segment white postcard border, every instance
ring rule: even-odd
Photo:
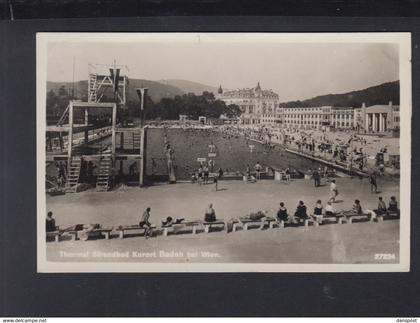
[[[81,272],[406,272],[410,270],[410,229],[411,205],[410,201],[411,185],[411,116],[412,112],[411,81],[411,33],[406,32],[400,33],[365,33],[356,33],[37,33],[36,51],[37,129],[37,271],[45,273]],[[401,211],[400,228],[400,264],[298,264],[236,263],[151,263],[65,262],[61,263],[47,261],[45,233],[45,218],[46,210],[45,187],[45,137],[46,117],[45,104],[46,100],[47,62],[47,43],[52,42],[120,42],[147,42],[230,42],[248,42],[319,43],[394,43],[399,45],[400,97],[400,118],[401,127],[400,138],[400,161],[401,166],[400,189],[400,207]]]

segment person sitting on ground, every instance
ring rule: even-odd
[[[280,207],[277,213],[277,217],[279,221],[283,221],[285,222],[287,221],[289,217],[287,213],[287,210],[283,202],[281,202],[280,205]]]
[[[377,210],[375,210],[376,213],[380,215],[385,214],[387,212],[387,208],[385,202],[384,202],[382,197],[380,196],[378,199],[378,206]]]
[[[321,200],[317,200],[314,210],[314,214],[315,216],[319,216],[323,214],[323,208]]]
[[[395,196],[391,196],[389,203],[388,210],[389,211],[393,212],[397,212],[399,211],[398,207],[398,203]]]
[[[150,216],[151,207],[147,207],[145,211],[143,212],[141,220],[139,223],[140,228],[146,227],[145,228],[145,234],[144,234],[146,239],[153,236],[152,228],[151,227],[151,223],[149,222]]]
[[[296,209],[295,216],[296,217],[300,220],[308,219],[307,210],[306,206],[305,206],[303,201],[299,201],[298,205]]]
[[[213,208],[213,204],[209,204],[208,208],[205,209],[205,215],[204,220],[207,222],[215,222],[216,220],[216,214],[214,209]]]
[[[46,223],[46,232],[51,232],[56,231],[55,219],[53,217],[53,212],[49,211],[47,214]]]
[[[328,201],[326,206],[325,209],[325,215],[328,216],[333,216],[335,215],[335,211],[333,207],[331,202],[329,201]]]

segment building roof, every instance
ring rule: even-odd
[[[271,90],[262,90],[260,86],[260,83],[258,81],[257,87],[253,88],[246,88],[234,90],[229,90],[222,92],[222,93],[218,91],[219,94],[222,94],[222,98],[254,98],[258,97],[267,98],[273,98],[278,99],[278,94]],[[220,85],[219,90],[222,89]]]
[[[384,108],[393,107],[397,107],[400,105],[389,105],[383,104],[385,105],[373,105],[365,107],[368,109],[371,108]]]

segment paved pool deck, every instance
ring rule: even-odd
[[[162,262],[203,262],[298,263],[378,263],[374,258],[374,253],[389,253],[397,255],[395,259],[380,261],[391,263],[398,262],[399,240],[399,220],[389,220],[382,223],[366,222],[351,224],[329,224],[318,227],[309,227],[240,231],[228,234],[221,232],[159,236],[147,240],[143,237],[135,234],[120,240],[116,235],[109,240],[70,241],[66,240],[57,243],[47,242],[47,258],[51,261],[77,261]],[[266,180],[251,184],[240,181],[219,181],[219,191],[215,192],[214,185],[202,185],[186,183],[157,185],[145,188],[129,187],[108,192],[89,191],[52,197],[47,196],[47,211],[53,211],[57,224],[62,228],[78,223],[100,223],[105,226],[115,226],[138,223],[142,213],[146,207],[151,206],[151,222],[158,224],[169,215],[174,218],[197,219],[203,218],[204,210],[209,203],[213,203],[218,218],[230,219],[245,215],[253,211],[264,210],[273,216],[282,200],[291,214],[294,210],[299,200],[303,200],[311,211],[317,199],[321,199],[324,204],[329,199],[329,183],[323,183],[322,187],[315,188],[312,181],[302,179],[289,182]],[[383,196],[386,202],[394,194],[399,201],[399,182],[389,178],[378,178],[380,194],[370,193],[370,186],[367,179],[336,178],[339,192],[338,201],[334,206],[336,210],[349,209],[356,198],[361,200],[362,207],[370,209],[376,208],[378,196]],[[129,258],[101,257],[101,253],[130,253]],[[65,257],[62,253],[79,253],[88,252],[90,257]],[[136,255],[156,253],[156,256],[134,257]],[[100,256],[93,257],[93,252]],[[173,252],[181,253],[174,256]]]

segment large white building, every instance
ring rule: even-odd
[[[318,129],[324,126],[330,125],[332,106],[325,106],[323,107],[286,107],[280,108],[281,124],[285,127],[289,128],[308,129]]]
[[[385,132],[390,130],[399,128],[399,105],[394,105],[390,101],[388,105],[375,105],[367,107],[363,103],[362,107],[335,107],[331,106],[309,107],[279,107],[279,95],[271,90],[262,90],[259,81],[255,88],[249,88],[224,91],[220,85],[218,91],[216,98],[223,101],[228,105],[233,104],[238,105],[242,112],[240,119],[242,124],[252,124],[281,125],[282,127],[302,129],[320,129],[324,128],[347,129],[353,129],[370,133]]]
[[[400,117],[399,112],[400,108],[399,105],[394,105],[390,101],[388,105],[375,105],[366,107],[364,103],[361,108],[356,108],[355,111],[356,127],[364,130],[369,133],[374,132],[372,133],[385,132],[391,130],[395,130],[400,128]]]
[[[330,106],[316,107],[283,107],[279,109],[279,113],[282,126],[289,128],[306,129],[322,129],[322,127],[326,127],[338,129],[353,129],[370,133],[386,132],[395,129],[399,129],[400,123],[399,106],[391,103],[390,101],[388,105],[375,105],[367,107],[363,103],[362,107],[357,108],[349,107],[334,107]]]
[[[220,85],[216,98],[223,101],[228,105],[233,104],[238,105],[242,112],[241,117],[241,123],[246,124],[274,124],[280,122],[280,112],[278,106],[280,96],[271,90],[262,90],[259,81],[255,88],[249,88],[234,90],[223,91],[222,87]]]

